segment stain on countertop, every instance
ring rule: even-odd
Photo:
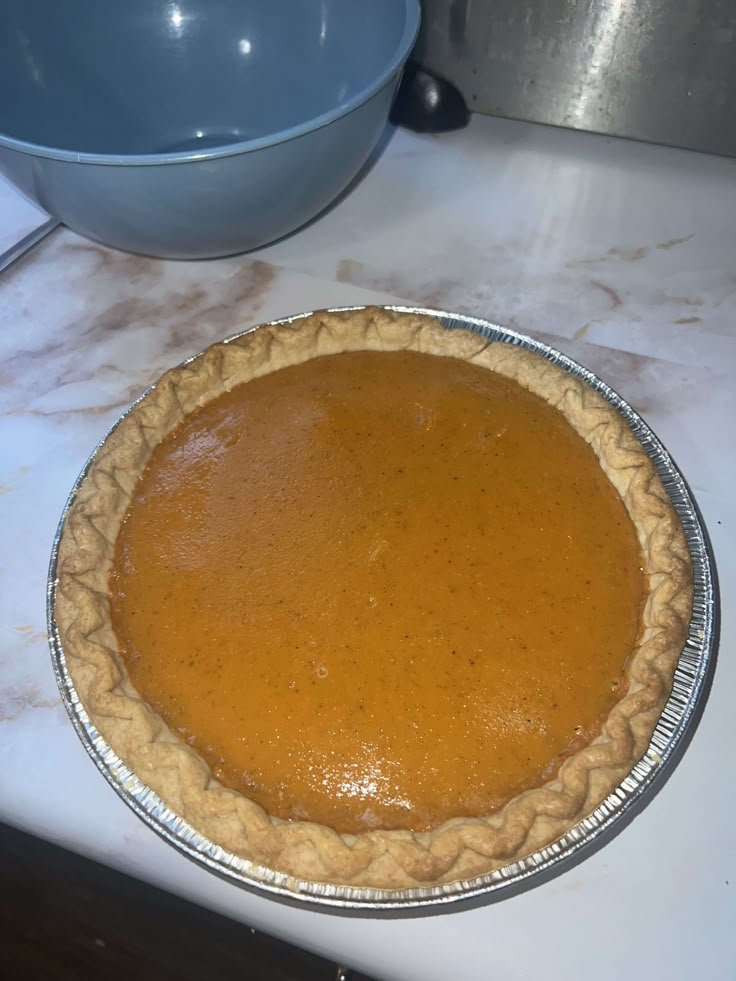
[[[8,687],[0,692],[0,723],[13,721],[25,712],[34,709],[52,709],[61,705],[61,698],[57,696],[49,699],[45,698],[38,685],[32,681],[21,685]]]
[[[602,254],[570,260],[566,264],[566,268],[575,268],[614,261],[629,262],[639,262],[652,252],[652,246],[645,245],[637,246],[613,246]],[[686,236],[673,238],[662,242],[656,243],[653,248],[660,251],[668,251],[689,241],[694,237],[694,233]]]

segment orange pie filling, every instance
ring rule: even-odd
[[[640,629],[644,579],[635,527],[592,451],[558,411],[511,380],[458,360],[406,352],[361,352],[322,357],[249,381],[192,413],[156,448],[139,482],[117,540],[110,584],[112,621],[133,685],[200,754],[220,782],[245,794],[279,818],[313,820],[348,834],[374,829],[428,830],[453,817],[489,815],[522,791],[550,780],[567,757],[594,738],[627,685],[626,664]]]

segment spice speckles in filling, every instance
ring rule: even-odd
[[[219,780],[253,798],[274,816],[314,820],[346,833],[378,828],[428,829],[453,816],[490,814],[519,792],[552,776],[563,760],[591,738],[626,687],[625,663],[636,642],[644,586],[634,526],[591,450],[557,411],[510,380],[458,360],[406,352],[362,352],[323,357],[250,381],[195,411],[157,447],[139,483],[118,538],[110,582],[112,620],[133,683],[172,727],[197,748]]]

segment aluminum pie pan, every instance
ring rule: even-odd
[[[67,499],[53,543],[47,585],[47,624],[53,667],[64,704],[77,733],[96,766],[128,806],[152,829],[191,860],[232,882],[288,903],[336,912],[381,915],[417,915],[494,901],[533,887],[574,865],[618,833],[660,788],[684,751],[703,710],[715,666],[719,624],[719,608],[715,563],[706,528],[686,482],[662,443],[630,405],[594,374],[560,352],[532,338],[478,318],[438,310],[386,304],[387,311],[434,316],[447,329],[467,329],[493,340],[511,344],[536,352],[594,389],[620,414],[651,459],[682,522],[693,567],[693,611],[685,646],[676,666],[672,692],[657,723],[646,753],[612,793],[590,814],[552,844],[485,875],[434,886],[396,890],[343,886],[298,880],[245,859],[210,841],[175,813],[118,757],[90,720],[79,697],[67,665],[55,617],[58,547],[68,512],[101,447],[127,414],[156,387],[156,382],[124,412],[93,451]],[[312,311],[252,327],[227,339],[225,344],[264,326],[296,324]],[[330,313],[363,310],[363,306],[329,308]]]

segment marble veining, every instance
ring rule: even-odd
[[[39,687],[34,684],[29,684],[24,687],[18,687],[10,686],[3,689],[0,705],[0,723],[11,721],[15,719],[23,712],[35,709],[51,709],[61,705],[61,698],[57,697],[48,699],[44,698]]]

